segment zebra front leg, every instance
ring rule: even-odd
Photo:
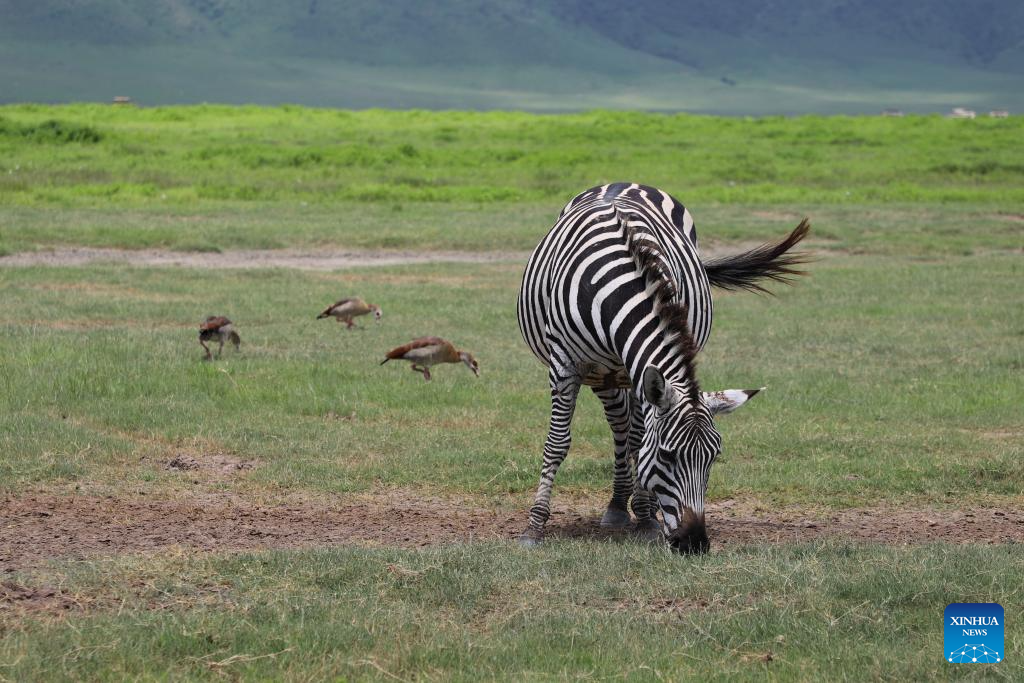
[[[543,453],[543,462],[539,485],[530,512],[529,526],[519,537],[520,543],[525,546],[537,545],[543,540],[544,527],[550,515],[550,498],[554,479],[560,465],[566,456],[571,442],[570,427],[578,395],[579,381],[557,376],[552,370],[550,374],[551,386],[551,411],[549,427]]]
[[[620,529],[629,526],[632,521],[628,511],[629,498],[633,488],[633,478],[628,456],[628,445],[630,426],[630,397],[627,389],[614,388],[610,389],[593,390],[604,406],[605,416],[613,435],[614,445],[614,466],[612,498],[600,521],[600,527]]]
[[[644,435],[644,423],[641,403],[635,396],[631,396],[630,413],[630,426],[628,446],[628,462],[629,474],[633,490],[633,494],[630,506],[636,519],[635,531],[643,539],[656,542],[662,539],[661,526],[656,517],[658,507],[656,498],[641,486],[637,474],[637,458]]]

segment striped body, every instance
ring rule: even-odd
[[[575,197],[563,210],[555,225],[534,251],[526,268],[518,302],[519,329],[535,355],[548,367],[552,396],[551,416],[540,481],[523,542],[539,542],[549,513],[550,495],[554,477],[570,446],[570,425],[580,386],[590,386],[601,400],[615,440],[614,494],[601,523],[606,526],[624,526],[630,522],[627,503],[631,500],[639,529],[649,536],[659,530],[655,510],[662,510],[661,530],[677,550],[702,552],[708,548],[702,508],[711,464],[720,449],[720,440],[693,374],[693,357],[711,335],[712,309],[709,281],[698,255],[696,231],[687,209],[667,194],[651,187],[621,183],[593,188]]]
[[[659,243],[689,311],[688,324],[699,350],[706,343],[711,331],[712,307],[709,283],[698,255],[696,232],[688,210],[666,193],[649,187],[621,183],[594,188],[575,197],[563,210],[557,223],[534,251],[525,272],[518,304],[519,327],[532,352],[546,365],[551,366],[552,340],[566,356],[561,362],[573,363],[586,370],[583,384],[598,387],[610,385],[639,387],[639,376],[645,366],[665,360],[673,354],[672,345],[661,343],[656,333],[659,322],[645,276],[638,270],[624,238],[620,215]]]

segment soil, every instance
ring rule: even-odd
[[[489,252],[366,250],[323,251],[279,250],[231,250],[220,252],[183,252],[155,249],[129,250],[105,248],[70,247],[18,253],[0,257],[0,266],[79,266],[98,263],[116,263],[137,266],[165,266],[207,269],[290,268],[317,271],[329,271],[343,268],[431,263],[467,263],[526,262],[530,256],[528,252],[495,251]]]
[[[329,271],[348,268],[435,263],[526,263],[531,252],[505,251],[471,252],[459,251],[363,250],[327,250],[309,251],[289,249],[267,250],[228,250],[220,252],[183,252],[160,249],[131,250],[110,248],[74,247],[58,247],[51,249],[21,252],[0,257],[0,267],[17,267],[38,266],[61,267],[108,263],[123,264],[140,267],[160,266],[211,269],[289,268],[313,271]],[[706,259],[759,246],[760,242],[719,243],[705,240],[701,245],[701,255]]]
[[[230,494],[204,494],[181,500],[54,495],[41,493],[0,499],[0,574],[29,567],[50,559],[94,557],[181,547],[202,551],[224,551],[356,545],[379,545],[410,548],[516,537],[526,524],[527,510],[489,509],[457,499],[419,498],[408,496],[369,496],[333,504],[254,505]],[[1024,510],[985,508],[964,512],[932,509],[870,508],[829,511],[792,508],[770,511],[724,500],[707,507],[708,528],[714,546],[803,542],[825,538],[892,544],[911,544],[937,541],[956,543],[997,543],[1024,542]],[[603,531],[598,524],[601,510],[599,505],[571,503],[571,507],[556,507],[548,524],[548,538],[625,539],[628,533]]]

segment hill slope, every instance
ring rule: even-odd
[[[274,3],[267,0],[0,0],[0,101],[105,100],[126,93],[147,104],[205,101],[276,103],[287,101],[329,106],[448,107],[550,109],[618,107],[745,113],[873,111],[885,105],[930,112],[956,105],[1024,108],[1024,5],[1014,0],[984,0],[969,4],[944,0],[893,4],[879,0],[735,0],[725,3],[708,0],[636,0],[628,5],[607,0],[510,0],[500,3],[470,0],[423,3],[414,0]]]

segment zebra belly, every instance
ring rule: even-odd
[[[582,384],[597,389],[632,388],[632,383],[625,367],[611,368],[604,365],[591,362],[579,363],[577,367]]]

